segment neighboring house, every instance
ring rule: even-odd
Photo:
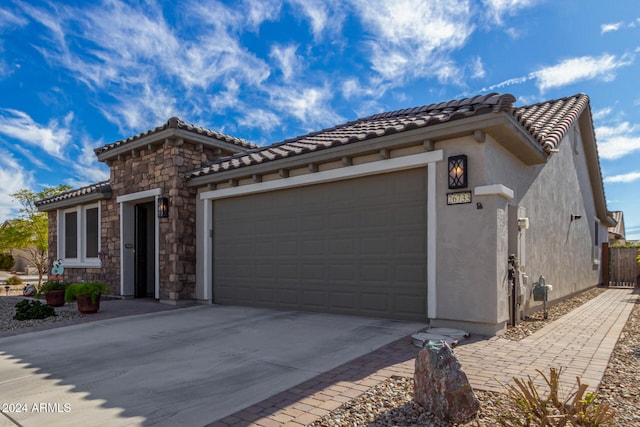
[[[612,245],[624,245],[626,242],[625,234],[624,216],[622,211],[610,211],[611,216],[616,222],[615,226],[608,228],[609,244]]]
[[[170,304],[185,301],[270,307],[429,321],[434,325],[462,327],[472,332],[494,334],[504,330],[510,319],[508,255],[518,256],[524,292],[521,310],[540,305],[529,297],[532,285],[542,274],[553,287],[551,301],[597,285],[601,281],[600,250],[614,221],[608,217],[588,96],[582,94],[519,108],[510,94],[492,94],[374,115],[263,147],[171,118],[165,125],[94,150],[99,160],[111,167],[110,180],[37,202],[40,210],[49,212],[51,259],[63,258],[67,280],[107,280],[114,294],[129,297],[151,297]]]

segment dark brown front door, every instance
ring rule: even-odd
[[[153,222],[154,204],[152,202],[136,205],[135,214],[136,235],[135,252],[135,298],[153,297],[154,284],[155,280],[154,275],[154,258],[153,256],[155,247]]]

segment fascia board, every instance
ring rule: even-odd
[[[65,208],[73,206],[81,205],[100,200],[107,199],[111,198],[112,192],[106,192],[102,193],[95,193],[74,197],[51,203],[38,207],[38,211],[42,212],[46,212],[58,209]]]

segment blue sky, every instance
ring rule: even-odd
[[[39,189],[64,183],[76,187],[109,178],[106,166],[96,161],[93,148],[151,129],[175,115],[188,122],[264,145],[374,113],[492,92],[512,93],[522,105],[584,92],[590,96],[609,210],[624,210],[628,238],[640,238],[640,1],[552,0],[413,1],[345,0],[134,1],[4,0],[0,8],[0,222],[15,215],[17,207],[7,195],[23,188]]]

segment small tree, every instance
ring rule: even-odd
[[[34,203],[38,200],[53,196],[72,188],[66,185],[60,185],[56,187],[47,187],[37,193],[26,188],[10,195],[22,205],[19,216],[12,220],[7,221],[0,229],[0,251],[11,251],[15,249],[22,249],[28,254],[23,257],[37,269],[39,278],[39,285],[43,284],[42,280],[48,269],[48,217],[46,213],[38,211]]]

